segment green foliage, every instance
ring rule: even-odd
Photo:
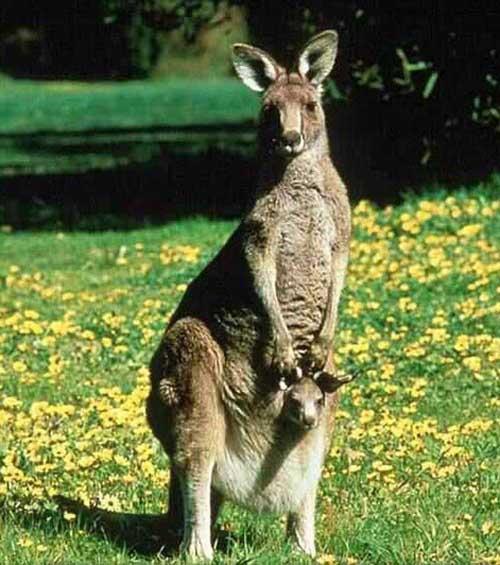
[[[433,166],[435,170],[460,163],[467,167],[467,153],[476,154],[480,146],[485,153],[483,161],[493,160],[499,149],[500,111],[497,36],[496,30],[499,22],[497,3],[489,0],[481,5],[481,10],[463,8],[457,4],[387,1],[383,3],[371,3],[336,1],[325,3],[307,0],[294,2],[278,1],[273,3],[273,18],[267,17],[267,2],[246,2],[251,30],[255,42],[277,54],[286,62],[292,63],[296,48],[318,29],[335,28],[340,33],[339,57],[326,95],[348,104],[350,115],[355,115],[364,124],[363,133],[379,130],[383,137],[373,141],[373,146],[383,146],[394,163],[412,167],[416,163]],[[406,147],[403,154],[392,155],[390,145],[395,136],[404,140]],[[376,167],[384,169],[389,165],[385,163]]]
[[[218,6],[222,0],[142,0],[138,2],[131,0],[102,0],[105,15],[104,20],[111,27],[110,32],[122,35],[125,39],[123,46],[128,54],[127,60],[128,68],[123,68],[122,73],[128,77],[144,77],[150,73],[157,58],[161,41],[160,35],[174,29],[180,29],[184,38],[189,42],[194,41],[201,27],[211,20],[214,16]]]
[[[213,18],[222,0],[91,0],[75,8],[72,2],[35,6],[25,0],[16,3],[8,3],[0,8],[0,66],[19,76],[36,76],[102,78],[141,78],[149,75],[157,59],[165,32],[179,28],[186,40],[193,41],[201,27]]]
[[[107,21],[121,18],[126,14],[133,12],[139,14],[145,25],[164,31],[181,28],[186,39],[193,40],[200,28],[214,17],[218,6],[223,0],[143,0],[139,2],[132,0],[103,0]]]

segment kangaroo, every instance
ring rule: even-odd
[[[304,553],[315,556],[314,514],[317,485],[333,431],[334,416],[338,398],[337,388],[347,381],[335,377],[333,346],[339,299],[346,273],[350,235],[350,209],[346,189],[331,161],[321,97],[322,84],[333,68],[337,51],[337,33],[329,29],[313,37],[299,53],[296,67],[288,72],[265,51],[246,44],[234,44],[231,57],[237,74],[246,86],[263,94],[258,131],[259,174],[253,199],[239,226],[216,256],[189,285],[151,361],[151,388],[147,403],[147,421],[171,460],[167,524],[182,531],[181,549],[193,558],[212,559],[211,529],[223,500],[230,500],[259,512],[288,513],[288,533]],[[293,385],[297,371],[312,374],[322,372],[317,384],[324,393],[324,403],[313,427],[295,426],[286,415],[286,394],[278,384],[283,381]]]

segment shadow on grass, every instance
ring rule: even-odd
[[[136,166],[114,171],[98,171],[70,175],[21,176],[10,178],[0,178],[0,225],[10,225],[14,230],[45,231],[89,231],[126,230],[139,229],[145,226],[160,225],[176,219],[203,214],[215,218],[230,218],[239,217],[252,191],[255,166],[250,157],[219,152],[213,150],[202,154],[171,156],[155,166]]]
[[[181,540],[181,532],[170,527],[168,523],[167,514],[144,514],[117,512],[105,510],[95,507],[89,507],[78,501],[62,496],[55,496],[52,500],[56,503],[61,519],[66,511],[75,514],[78,525],[88,533],[115,544],[131,553],[139,554],[145,557],[159,555],[163,557],[171,557],[179,552]],[[228,554],[232,546],[251,541],[252,536],[246,531],[244,535],[217,529],[213,547],[222,554]],[[237,561],[237,565],[243,565],[255,562],[254,556]]]
[[[131,552],[146,556],[151,556],[159,554],[163,556],[170,556],[178,551],[181,539],[179,532],[169,529],[166,514],[153,515],[118,512],[104,510],[97,507],[89,507],[78,501],[62,496],[56,496],[53,500],[57,505],[61,516],[66,512],[70,512],[76,515],[76,520],[80,527],[91,534],[107,540]]]

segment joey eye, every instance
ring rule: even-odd
[[[306,106],[306,110],[311,113],[314,113],[317,107],[317,103],[313,101],[309,101],[305,106]]]

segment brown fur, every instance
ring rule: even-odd
[[[350,234],[350,209],[345,188],[330,159],[324,117],[320,97],[320,83],[332,67],[336,48],[335,32],[325,32],[312,39],[301,53],[303,74],[285,72],[268,54],[251,46],[237,45],[234,49],[235,67],[247,86],[264,92],[259,132],[260,170],[255,196],[247,214],[219,253],[190,284],[151,362],[151,390],[147,405],[148,422],[171,459],[173,472],[170,487],[169,517],[172,525],[183,530],[183,548],[193,557],[211,558],[210,526],[224,497],[257,509],[289,512],[289,532],[305,552],[314,555],[314,501],[321,465],[331,439],[337,394],[328,394],[314,428],[307,431],[280,417],[287,397],[277,386],[281,378],[289,379],[298,366],[311,373],[322,369],[334,374],[333,345],[338,302],[345,275]],[[309,52],[322,49],[322,64],[308,63]]]

